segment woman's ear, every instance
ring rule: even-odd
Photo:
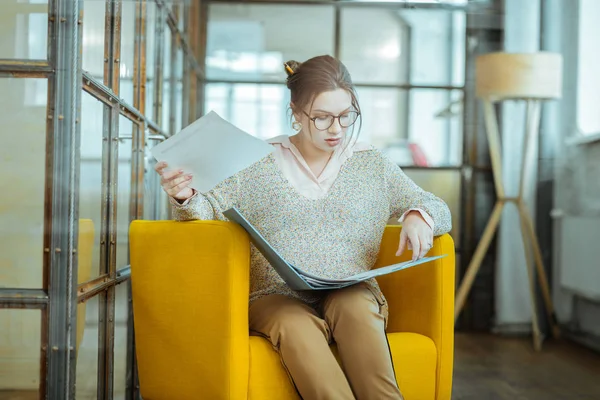
[[[294,118],[294,120],[299,122],[301,117],[300,118],[300,113],[298,113],[295,105],[293,102],[290,102],[290,108],[292,112],[292,114]]]

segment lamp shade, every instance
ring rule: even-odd
[[[510,99],[553,99],[560,98],[562,94],[562,55],[555,53],[544,52],[532,53],[498,53],[491,53],[479,56],[476,60],[476,96],[496,101]]]

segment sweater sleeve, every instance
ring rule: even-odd
[[[450,231],[452,227],[451,215],[448,207],[444,201],[431,193],[424,190],[417,185],[395,164],[384,156],[384,173],[389,197],[391,218],[398,219],[406,214],[406,212],[412,209],[423,211],[432,218],[434,233],[435,236],[441,235]]]
[[[234,176],[223,181],[207,193],[201,193],[197,192],[190,198],[181,204],[171,197],[170,202],[173,212],[173,218],[178,221],[199,220],[227,220],[222,212],[236,206],[238,201],[238,190],[239,176]]]

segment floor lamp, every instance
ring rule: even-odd
[[[558,99],[561,95],[562,79],[562,58],[560,54],[541,52],[528,54],[492,53],[479,56],[476,60],[476,95],[482,100],[490,154],[497,199],[493,211],[458,290],[455,305],[455,321],[458,317],[485,255],[499,225],[503,209],[508,203],[516,204],[519,214],[521,234],[525,250],[526,266],[528,272],[532,313],[532,324],[534,348],[540,351],[542,344],[542,336],[539,328],[537,315],[534,264],[542,294],[546,312],[551,323],[553,336],[558,337],[560,332],[553,305],[540,249],[532,219],[525,204],[524,190],[535,182],[526,182],[531,168],[536,159],[531,145],[538,135],[542,100]],[[494,104],[506,100],[523,100],[526,104],[526,126],[524,138],[523,155],[518,194],[516,197],[507,197],[505,193],[502,169],[500,134]]]

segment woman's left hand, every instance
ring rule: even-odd
[[[396,255],[399,256],[408,248],[413,250],[413,255],[412,260],[414,261],[424,257],[431,248],[433,244],[433,231],[418,211],[412,211],[407,215],[402,223],[402,229],[400,239],[399,248]]]

